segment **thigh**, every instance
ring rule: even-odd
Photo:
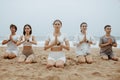
[[[65,63],[63,60],[57,60],[55,66],[59,68],[63,68]]]
[[[6,58],[11,59],[16,57],[17,56],[13,53],[12,52],[11,50],[6,50],[5,55],[4,53],[4,58]]]
[[[47,65],[46,67],[49,68],[53,67],[55,64],[55,60],[49,59],[48,58]]]
[[[15,50],[11,51],[11,53],[17,56],[18,56],[18,52],[19,54],[18,50]]]
[[[65,56],[60,58],[56,61],[63,61],[65,64],[66,60],[66,57]]]
[[[115,61],[118,61],[119,59],[116,55],[112,53],[110,56],[111,59]]]
[[[27,57],[25,62],[27,63],[31,63],[36,62],[35,57],[35,56],[36,55],[32,54]]]
[[[86,59],[87,63],[91,64],[93,61],[92,55],[86,55]]]
[[[26,58],[27,57],[23,54],[21,54],[18,58],[18,62],[24,62]]]
[[[48,57],[47,64],[50,65],[55,65],[56,60],[54,58],[50,57]]]
[[[109,58],[107,54],[103,53],[101,53],[101,58],[104,60],[108,60]]]
[[[9,59],[15,58],[17,56],[13,53],[10,53],[9,55]]]

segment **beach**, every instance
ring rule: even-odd
[[[3,59],[3,55],[5,50],[5,47],[0,47],[0,80],[119,80],[120,78],[120,60],[118,61],[114,61],[110,60],[106,61],[101,59],[99,55],[99,48],[93,48],[91,49],[94,61],[94,63],[90,64],[84,63],[86,64],[78,64],[77,62],[77,58],[75,56],[74,48],[71,48],[70,51],[68,51],[64,50],[64,51],[66,55],[67,59],[64,69],[58,68],[52,67],[54,68],[48,69],[46,67],[47,57],[49,52],[50,52],[49,50],[45,51],[44,52],[43,47],[34,47],[33,49],[36,56],[37,63],[27,64],[23,63],[19,63],[17,62],[17,58],[13,59]],[[118,48],[113,48],[114,53],[119,57],[120,57],[120,49]],[[20,50],[21,52],[21,47]]]

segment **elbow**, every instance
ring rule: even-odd
[[[35,42],[35,45],[37,45],[37,42]]]
[[[34,44],[37,45],[37,43]]]
[[[6,43],[2,42],[2,46],[3,45]]]
[[[68,47],[67,49],[69,52],[70,48],[70,47]]]
[[[101,48],[101,45],[98,46]]]
[[[117,45],[114,45],[114,47],[117,47]]]
[[[44,50],[47,50],[46,46],[45,48],[44,46]]]

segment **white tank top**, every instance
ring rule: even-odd
[[[23,43],[23,46],[31,46],[33,45],[29,42],[25,41],[25,36],[23,34],[22,39],[22,40],[26,42]],[[32,35],[29,37],[29,41],[32,41]]]
[[[18,48],[16,44],[11,41],[10,40],[7,44],[7,50],[18,50]],[[19,40],[19,36],[18,35],[14,35],[13,37],[12,35],[13,40],[15,41]],[[9,40],[10,35],[9,34],[5,40]]]

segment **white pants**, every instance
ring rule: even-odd
[[[11,53],[16,55],[17,56],[18,56],[19,50],[6,50],[6,53],[11,54]]]
[[[66,62],[66,58],[64,53],[62,52],[51,52],[50,54],[49,52],[48,60],[54,60],[55,62],[61,60],[65,63]]]

